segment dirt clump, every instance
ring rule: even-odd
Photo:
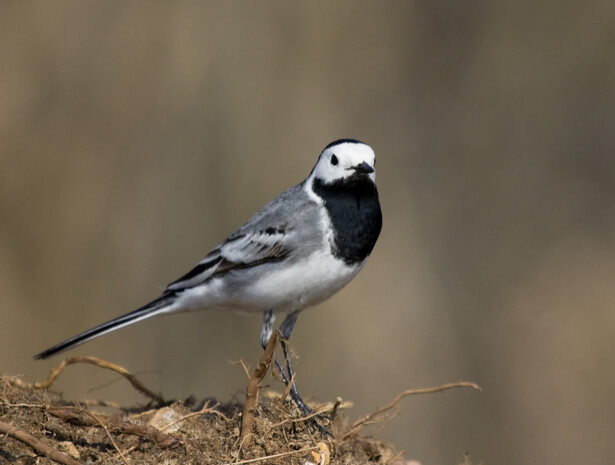
[[[200,403],[190,399],[165,405],[128,408],[110,408],[106,402],[93,402],[88,405],[67,402],[58,395],[26,383],[16,377],[0,377],[0,463],[39,465],[55,463],[76,464],[163,464],[167,465],[267,463],[303,465],[307,463],[320,464],[388,464],[399,459],[393,448],[380,440],[349,431],[348,420],[336,409],[334,419],[327,427],[334,437],[325,436],[314,427],[313,419],[302,418],[295,406],[278,395],[262,391],[254,415],[253,432],[249,449],[242,448],[241,425],[243,406],[238,403],[219,404],[212,400]],[[330,417],[333,408],[325,409]]]

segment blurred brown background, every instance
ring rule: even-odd
[[[461,391],[404,400],[402,413],[381,434],[423,464],[457,464],[465,452],[484,464],[608,463],[615,454],[615,230],[615,4],[611,2],[531,2],[523,0],[496,2],[213,2],[3,1],[0,11],[0,372],[41,380],[60,358],[36,363],[31,356],[50,345],[147,302],[280,191],[304,179],[325,144],[339,137],[360,138],[375,148],[385,225],[374,254],[359,277],[332,300],[302,315],[293,338],[302,394],[329,401],[337,396],[356,402],[353,419],[374,409],[405,389],[464,379],[481,383],[484,393]],[[169,397],[214,395],[223,400],[242,395],[246,376],[228,360],[257,361],[260,318],[213,312],[153,319],[96,340],[70,353],[96,355],[140,373],[145,383]],[[73,367],[56,385],[71,399],[102,398],[127,403],[141,401],[127,384],[92,367]]]

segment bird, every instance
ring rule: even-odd
[[[232,310],[264,314],[259,343],[264,350],[273,332],[274,321],[279,314],[286,315],[279,327],[286,364],[286,373],[276,357],[275,362],[284,384],[290,385],[291,397],[303,413],[309,414],[313,411],[298,395],[286,342],[290,339],[299,315],[304,309],[322,303],[346,286],[362,269],[373,250],[382,228],[382,215],[376,183],[375,154],[370,146],[355,139],[339,139],[328,144],[321,152],[311,172],[305,180],[277,196],[244,224],[213,249],[187,273],[169,284],[159,297],[137,309],[78,334],[35,355],[35,359],[45,359],[113,331],[154,316],[179,312],[203,310]]]

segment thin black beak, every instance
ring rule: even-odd
[[[363,162],[360,164],[352,167],[351,169],[355,170],[356,173],[363,174],[369,174],[374,172],[374,168],[365,162]]]

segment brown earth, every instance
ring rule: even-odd
[[[311,419],[302,418],[292,403],[282,399],[283,395],[261,390],[254,414],[253,432],[249,448],[242,447],[241,430],[243,406],[238,403],[218,404],[213,401],[198,403],[192,399],[163,405],[153,400],[145,407],[120,408],[98,400],[85,405],[64,400],[41,383],[27,384],[17,377],[0,377],[0,463],[33,464],[63,463],[70,464],[222,464],[267,463],[285,464],[328,463],[327,453],[331,464],[388,464],[402,460],[391,446],[376,438],[360,435],[361,425],[350,425],[339,409],[329,406],[313,405],[316,410],[324,409],[334,420],[323,419],[334,438],[324,437],[314,426]]]

